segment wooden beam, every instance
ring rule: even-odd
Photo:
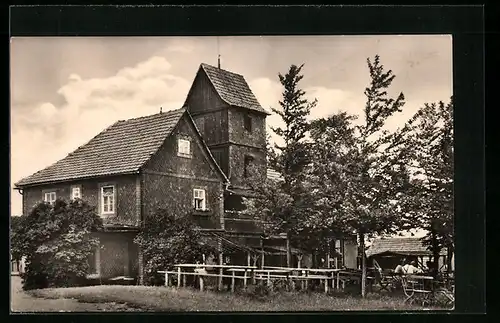
[[[219,260],[219,265],[222,266],[223,264],[223,257],[222,244],[222,240],[219,236],[218,240],[218,244]],[[222,278],[223,273],[223,269],[221,266],[219,269],[218,286],[218,290],[221,291],[223,286],[223,276]]]

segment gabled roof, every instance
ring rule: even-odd
[[[385,239],[378,239],[374,240],[370,247],[366,252],[367,257],[368,257],[380,254],[389,253],[401,255],[414,256],[431,256],[432,252],[428,250],[426,246],[423,245],[420,238],[387,238]],[[446,251],[442,249],[441,254],[445,256]]]
[[[200,66],[200,70],[203,70],[218,94],[223,101],[230,105],[238,107],[245,108],[267,114],[271,114],[265,110],[260,104],[251,90],[245,79],[242,75],[225,70],[203,63]]]
[[[186,113],[186,108],[179,109],[142,117],[118,121],[100,133],[85,144],[54,164],[31,175],[17,182],[15,186],[20,188],[25,186],[70,180],[103,176],[137,173],[142,166],[154,155],[170,135],[182,116]]]

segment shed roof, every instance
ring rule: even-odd
[[[242,75],[215,67],[208,64],[202,63],[200,67],[208,77],[211,83],[223,101],[230,105],[245,108],[270,115],[260,104],[251,90],[245,79]]]
[[[393,254],[413,256],[431,256],[432,252],[428,250],[426,246],[423,245],[420,238],[383,238],[374,240],[370,247],[366,252],[367,257],[383,254]],[[442,250],[440,255],[445,255],[447,251]]]
[[[49,166],[15,183],[16,187],[20,188],[25,186],[93,177],[136,173],[158,150],[170,135],[182,116],[186,113],[186,108],[179,109],[142,117],[118,121],[94,137],[90,141],[69,154],[64,158]]]

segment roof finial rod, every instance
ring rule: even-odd
[[[219,38],[217,35],[217,45],[218,61],[218,67],[220,70],[220,51],[219,42]]]
[[[162,112],[162,107],[160,107],[160,115]]]

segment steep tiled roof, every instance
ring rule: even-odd
[[[19,187],[36,184],[90,177],[131,173],[136,172],[160,147],[176,125],[186,109],[182,109],[116,122],[93,138],[87,143],[54,164],[19,181],[15,185]]]
[[[230,105],[249,109],[269,114],[259,103],[250,88],[248,84],[242,75],[231,72],[203,63],[202,62],[201,67],[205,72],[217,92],[224,101]]]
[[[366,254],[368,257],[379,254],[386,253],[392,253],[402,255],[427,256],[433,255],[432,254],[425,245],[424,247],[420,238],[389,238],[385,239],[378,239],[374,240],[372,244],[366,252]],[[441,254],[445,255],[447,251],[443,250]]]

